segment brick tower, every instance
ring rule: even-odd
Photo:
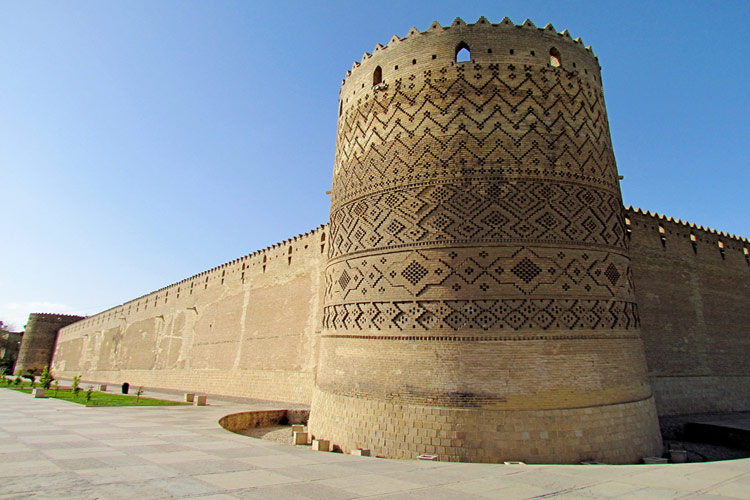
[[[18,374],[25,373],[30,370],[37,374],[41,373],[46,365],[50,365],[55,348],[58,332],[60,328],[84,319],[82,316],[44,313],[31,313],[27,322],[15,369]]]
[[[369,447],[374,455],[405,459],[431,453],[443,460],[483,462],[575,463],[584,460],[626,464],[661,452],[661,439],[639,331],[617,170],[611,144],[598,61],[589,47],[550,26],[538,29],[529,21],[518,27],[507,18],[495,25],[482,18],[470,26],[458,18],[447,28],[435,22],[424,33],[412,28],[404,39],[394,36],[385,48],[379,44],[349,71],[340,91],[338,133],[331,206],[331,223],[320,359],[310,421],[310,432],[346,450]]]

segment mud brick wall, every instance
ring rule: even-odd
[[[326,246],[326,228],[322,226],[315,230],[228,263],[86,319],[61,330],[53,365],[56,375],[67,377],[83,374],[86,379],[115,384],[127,381],[132,385],[306,403],[311,400],[322,302],[322,272]]]
[[[748,315],[750,308],[750,245],[746,239],[642,211],[629,209],[626,213],[631,243],[631,252],[636,294],[651,383],[655,393],[659,414],[665,415],[722,411],[750,411],[750,322]]]

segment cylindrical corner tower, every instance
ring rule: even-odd
[[[458,19],[448,28],[435,23],[425,32],[412,29],[404,39],[396,37],[356,63],[341,87],[331,210],[330,242],[320,359],[309,427],[312,433],[344,449],[369,448],[374,455],[402,458],[434,453],[442,460],[482,462],[576,463],[585,459],[624,464],[661,453],[661,440],[639,332],[617,171],[612,149],[597,58],[579,41],[548,26],[540,30],[529,21],[517,27],[507,19],[495,25],[482,18],[471,26]]]
[[[29,370],[39,375],[46,365],[50,365],[56,344],[58,331],[63,327],[84,319],[84,317],[71,315],[40,313],[31,313],[28,318],[15,368],[16,374],[26,374]]]

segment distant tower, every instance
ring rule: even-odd
[[[25,374],[29,369],[40,375],[45,365],[50,365],[54,351],[59,329],[68,325],[84,319],[84,317],[71,315],[36,313],[31,313],[27,322],[14,372]]]
[[[648,380],[633,289],[617,171],[611,143],[598,63],[590,48],[551,27],[537,28],[529,21],[517,27],[507,18],[495,26],[482,17],[472,26],[457,18],[449,28],[433,23],[425,33],[412,28],[404,39],[394,36],[386,47],[378,45],[349,71],[340,91],[338,133],[331,206],[330,243],[319,367],[309,426],[313,434],[347,450],[369,447],[374,455],[402,458],[434,453],[442,460],[576,463],[584,459],[626,464],[662,452],[656,412]]]

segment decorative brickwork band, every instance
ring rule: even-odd
[[[637,306],[631,302],[596,300],[513,299],[503,300],[471,300],[392,302],[375,302],[344,304],[324,308],[323,325],[327,331],[426,331],[511,330],[546,330],[550,329],[587,330],[638,329]]]
[[[531,243],[559,243],[570,242],[622,249],[626,246],[619,195],[606,190],[573,184],[543,182],[538,180],[512,180],[506,177],[480,179],[464,179],[460,186],[451,185],[449,181],[413,183],[407,188],[382,191],[351,201],[332,213],[332,245],[329,256],[333,258],[366,250],[390,250],[412,245],[421,246],[460,244],[470,242],[487,244],[512,243],[521,240]]]
[[[361,99],[340,119],[337,155],[336,182],[340,189],[332,204],[333,214],[341,204],[370,192],[414,182],[509,175],[538,177],[556,182],[569,181],[608,188],[619,192],[617,178],[611,169],[614,162],[601,91],[574,71],[511,63],[507,64],[460,64],[416,72],[396,78],[392,88]],[[360,165],[356,170],[341,168],[351,164]]]
[[[526,425],[515,410],[548,411],[575,408],[606,426],[613,406],[651,398],[639,328],[623,209],[596,57],[565,35],[527,23],[518,28],[505,20],[494,26],[483,19],[470,26],[457,19],[449,29],[434,24],[428,31],[394,39],[357,63],[341,87],[319,364],[309,425],[312,433],[346,450],[365,446],[390,457],[414,457],[421,448],[405,439],[417,432],[420,443],[432,435],[415,417],[396,417],[400,410],[423,414],[423,407],[453,408],[445,413],[445,433],[457,436],[464,430]],[[605,450],[625,445],[601,430],[590,442],[572,440],[545,422],[535,431],[549,442],[529,441],[526,453],[507,453],[504,433],[477,434],[434,447],[440,458],[496,462],[515,456],[554,462],[581,456],[608,456],[617,461],[632,461],[661,447],[651,400],[628,408],[627,442],[639,444],[625,453],[607,455]],[[342,404],[357,409],[357,423],[341,420]],[[470,51],[469,61],[458,62],[459,50]],[[632,442],[631,437],[642,431],[648,435]]]
[[[326,277],[326,299],[328,304],[334,304],[391,298],[409,299],[420,298],[443,298],[446,294],[455,298],[471,297],[481,299],[537,296],[567,298],[575,297],[630,300],[634,294],[629,266],[630,260],[621,253],[604,252],[591,248],[583,250],[575,248],[502,246],[480,248],[453,247],[441,250],[379,253],[337,262],[328,266]]]

